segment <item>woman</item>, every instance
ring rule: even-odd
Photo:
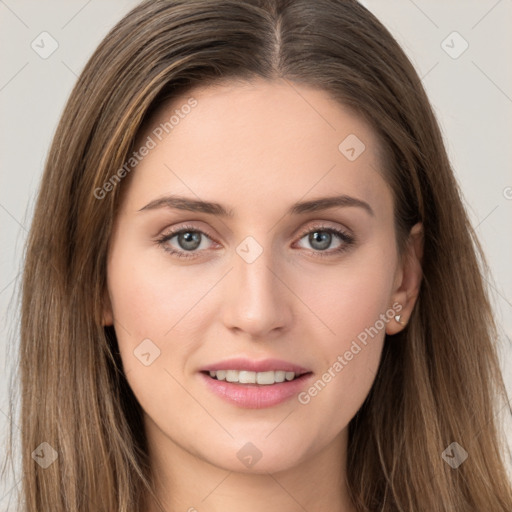
[[[497,414],[499,398],[506,397],[494,344],[495,330],[482,276],[483,258],[467,218],[434,115],[416,72],[390,33],[361,4],[339,0],[144,1],[117,24],[90,59],[70,97],[50,151],[28,241],[23,282],[21,338],[23,497],[26,511],[330,510],[337,511],[511,511],[512,493],[506,472]]]

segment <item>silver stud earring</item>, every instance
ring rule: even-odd
[[[401,315],[397,315],[394,317],[396,322],[402,325],[406,325],[407,322],[403,321],[401,321]]]

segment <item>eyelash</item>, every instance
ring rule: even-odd
[[[349,249],[355,242],[355,237],[342,230],[319,224],[308,227],[310,228],[302,232],[299,238],[299,241],[307,235],[316,232],[326,232],[338,236],[343,243],[336,249],[328,251],[311,250],[313,256],[323,258],[338,255]],[[197,257],[199,251],[195,252],[179,251],[168,247],[167,242],[176,236],[182,233],[191,232],[198,233],[216,242],[215,240],[206,233],[190,225],[185,225],[177,229],[164,234],[156,239],[154,242],[166,252],[174,256],[181,258],[193,258]]]

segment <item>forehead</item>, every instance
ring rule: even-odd
[[[335,100],[325,91],[283,80],[270,82],[262,80],[250,82],[229,82],[219,85],[195,88],[162,105],[145,125],[137,140],[136,149],[151,140],[153,148],[137,165],[131,177],[130,192],[150,201],[157,194],[178,190],[204,198],[215,194],[215,199],[234,206],[238,198],[243,203],[249,196],[257,209],[268,202],[270,191],[275,198],[289,194],[291,203],[306,194],[314,195],[338,192],[365,196],[366,201],[378,201],[385,183],[381,176],[380,143],[372,127],[361,118]]]

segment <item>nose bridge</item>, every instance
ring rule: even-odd
[[[284,327],[291,317],[289,301],[286,296],[286,288],[276,276],[279,272],[275,256],[272,252],[270,245],[263,247],[252,237],[248,237],[239,244],[233,257],[233,270],[230,275],[226,300],[224,302],[224,318],[227,326],[245,331],[254,336],[263,336],[272,330]]]

